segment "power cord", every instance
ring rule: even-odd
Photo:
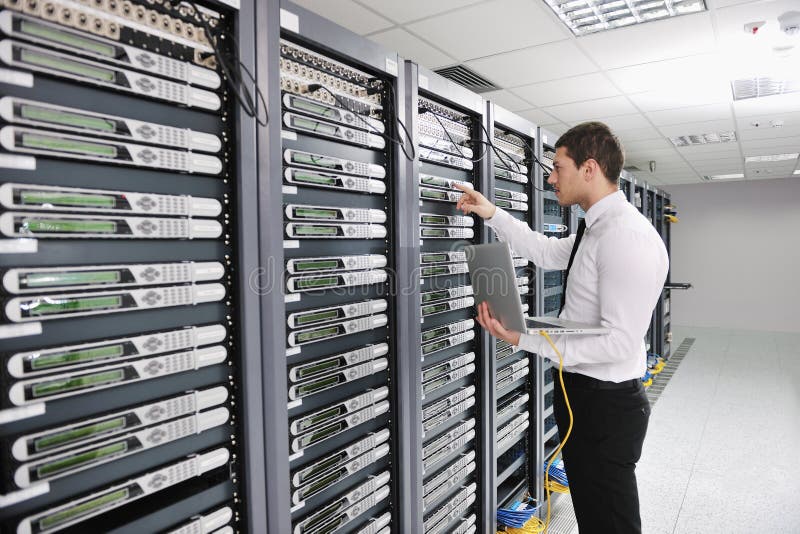
[[[194,10],[195,19],[202,25],[226,83],[242,109],[247,116],[254,118],[260,126],[265,127],[269,121],[269,116],[266,101],[251,71],[237,57],[233,59],[235,66],[229,65],[227,57],[220,51],[207,20],[203,18],[202,13],[193,0],[187,0]],[[220,38],[226,36],[230,37],[234,44],[235,50],[239,49],[238,41],[232,33],[226,32],[220,32]],[[255,96],[245,84],[245,79],[242,73],[246,74],[247,79],[253,84]],[[259,112],[259,107],[263,107],[263,119]],[[172,4],[177,5],[183,2],[173,0]]]

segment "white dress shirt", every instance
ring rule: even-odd
[[[553,340],[564,358],[564,370],[606,381],[619,382],[643,376],[646,369],[646,354],[644,340],[654,308],[662,291],[668,269],[668,256],[664,243],[652,224],[618,191],[608,195],[593,205],[585,214],[586,229],[570,270],[565,306],[559,317],[593,325],[601,325],[610,330],[610,334],[553,336]],[[513,251],[546,270],[566,270],[576,235],[563,238],[548,237],[533,230],[498,207],[494,216],[486,221],[501,241],[507,242]],[[542,335],[521,333],[519,347],[558,362],[558,357]]]

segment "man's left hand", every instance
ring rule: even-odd
[[[492,316],[487,302],[482,302],[477,307],[478,314],[476,319],[479,323],[484,328],[493,336],[509,343],[515,346],[519,345],[520,333],[504,328],[498,320]]]

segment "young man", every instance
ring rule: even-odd
[[[646,369],[646,354],[643,340],[668,271],[668,256],[663,242],[651,223],[626,200],[616,183],[624,160],[621,144],[606,125],[594,121],[574,126],[557,140],[554,167],[549,178],[561,206],[578,205],[587,213],[576,234],[560,239],[538,233],[497,207],[476,191],[464,187],[457,207],[467,214],[478,214],[516,252],[546,270],[568,270],[560,317],[589,324],[600,324],[611,331],[605,335],[565,336],[554,340],[564,359],[564,382],[574,419],[572,434],[562,452],[579,529],[586,533],[641,533],[635,466],[640,456],[650,413],[649,403],[640,380]],[[507,330],[490,314],[486,302],[478,308],[478,322],[494,336],[559,363],[558,357],[543,337]],[[569,417],[556,370],[554,405],[556,420],[563,436],[569,424]]]

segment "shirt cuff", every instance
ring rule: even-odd
[[[521,333],[519,340],[518,347],[528,352],[535,353],[541,355],[542,341],[545,341],[543,337],[538,335],[534,335],[525,333]]]
[[[496,207],[496,211],[492,217],[483,221],[491,228],[494,229],[503,225],[507,221],[509,217],[513,219],[506,211],[499,207]]]

